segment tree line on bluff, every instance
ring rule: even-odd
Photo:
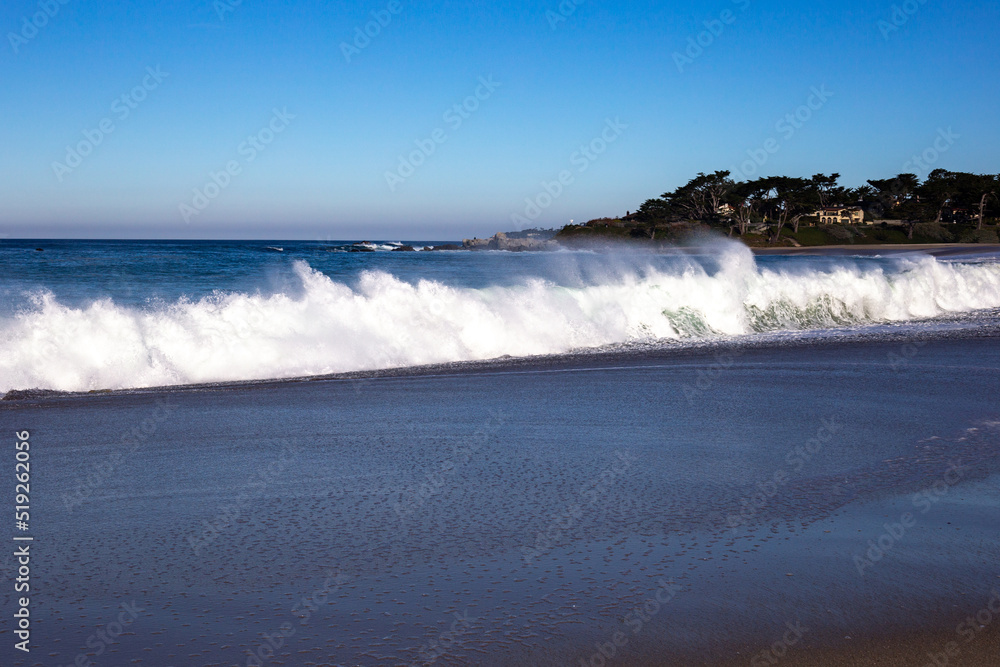
[[[731,179],[729,171],[717,171],[710,174],[700,173],[686,184],[657,198],[648,200],[633,214],[626,216],[628,220],[653,227],[657,224],[695,221],[718,227],[728,228],[729,234],[745,235],[754,227],[766,228],[771,243],[779,240],[782,229],[787,225],[797,234],[802,220],[827,207],[862,207],[866,220],[889,219],[898,221],[908,229],[907,237],[912,239],[916,224],[928,222],[962,222],[975,224],[978,230],[982,230],[985,217],[996,213],[1000,200],[1000,175],[984,175],[936,169],[922,182],[915,174],[907,173],[888,179],[872,179],[855,189],[838,185],[840,174],[817,174],[809,178],[773,176],[738,182]]]

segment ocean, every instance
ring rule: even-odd
[[[754,256],[742,245],[721,240],[674,253],[569,251],[536,253],[438,251],[392,252],[392,243],[371,244],[375,252],[346,252],[349,242],[7,241],[0,243],[0,391],[32,389],[86,391],[289,378],[461,362],[655,346],[691,347],[724,340],[748,342],[781,335],[801,338],[823,332],[905,326],[913,330],[979,324],[996,316],[1000,303],[1000,264],[996,253],[968,253],[958,257],[904,256]]]

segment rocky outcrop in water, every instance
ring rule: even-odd
[[[501,231],[489,239],[465,239],[462,246],[468,250],[503,250],[516,252],[523,251],[535,251],[554,250],[559,247],[557,242],[532,236],[524,237],[513,237]]]

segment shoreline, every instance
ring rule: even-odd
[[[273,378],[81,391],[68,391],[32,388],[9,390],[0,395],[0,411],[31,403],[141,396],[154,396],[199,393],[265,391],[285,386],[441,378],[493,376],[550,373],[573,373],[644,367],[667,367],[716,362],[720,357],[737,356],[752,352],[792,351],[806,348],[826,350],[864,345],[895,348],[916,342],[921,344],[983,338],[1000,338],[1000,330],[987,321],[953,329],[872,330],[844,329],[818,330],[808,337],[784,335],[802,332],[781,332],[704,340],[695,345],[640,345],[581,349],[558,354],[498,358],[282,378]]]
[[[863,255],[896,254],[919,252],[937,256],[945,256],[963,254],[979,254],[1000,252],[1000,244],[952,243],[938,243],[936,244],[852,244],[793,247],[757,247],[747,246],[756,255],[783,255],[798,256],[821,255]]]
[[[897,254],[919,252],[937,256],[990,253],[1000,252],[1000,243],[872,243],[783,246],[756,246],[746,243],[743,239],[710,234],[704,237],[694,235],[693,239],[722,238],[737,242],[751,250],[756,255],[776,255],[797,256]],[[460,249],[468,251],[548,252],[563,250],[601,250],[632,247],[646,249],[684,249],[690,247],[689,243],[598,235],[584,238],[568,237],[560,238],[558,234],[550,238],[510,238],[508,233],[500,232],[489,238],[464,239]]]

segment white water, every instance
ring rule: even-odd
[[[364,272],[354,285],[337,283],[300,261],[294,267],[303,289],[295,295],[230,294],[143,308],[127,308],[105,299],[80,308],[66,307],[49,294],[35,295],[32,307],[0,321],[0,391],[29,388],[77,391],[290,377],[445,362],[557,353],[608,344],[835,327],[840,325],[906,321],[1000,306],[1000,263],[942,263],[928,256],[897,261],[891,270],[844,260],[837,267],[811,268],[805,265],[760,268],[746,249],[723,249],[720,269],[711,276],[697,263],[683,260],[671,271],[646,269],[571,289],[537,279],[519,285],[479,289],[450,287],[430,280],[412,284],[380,272]]]

